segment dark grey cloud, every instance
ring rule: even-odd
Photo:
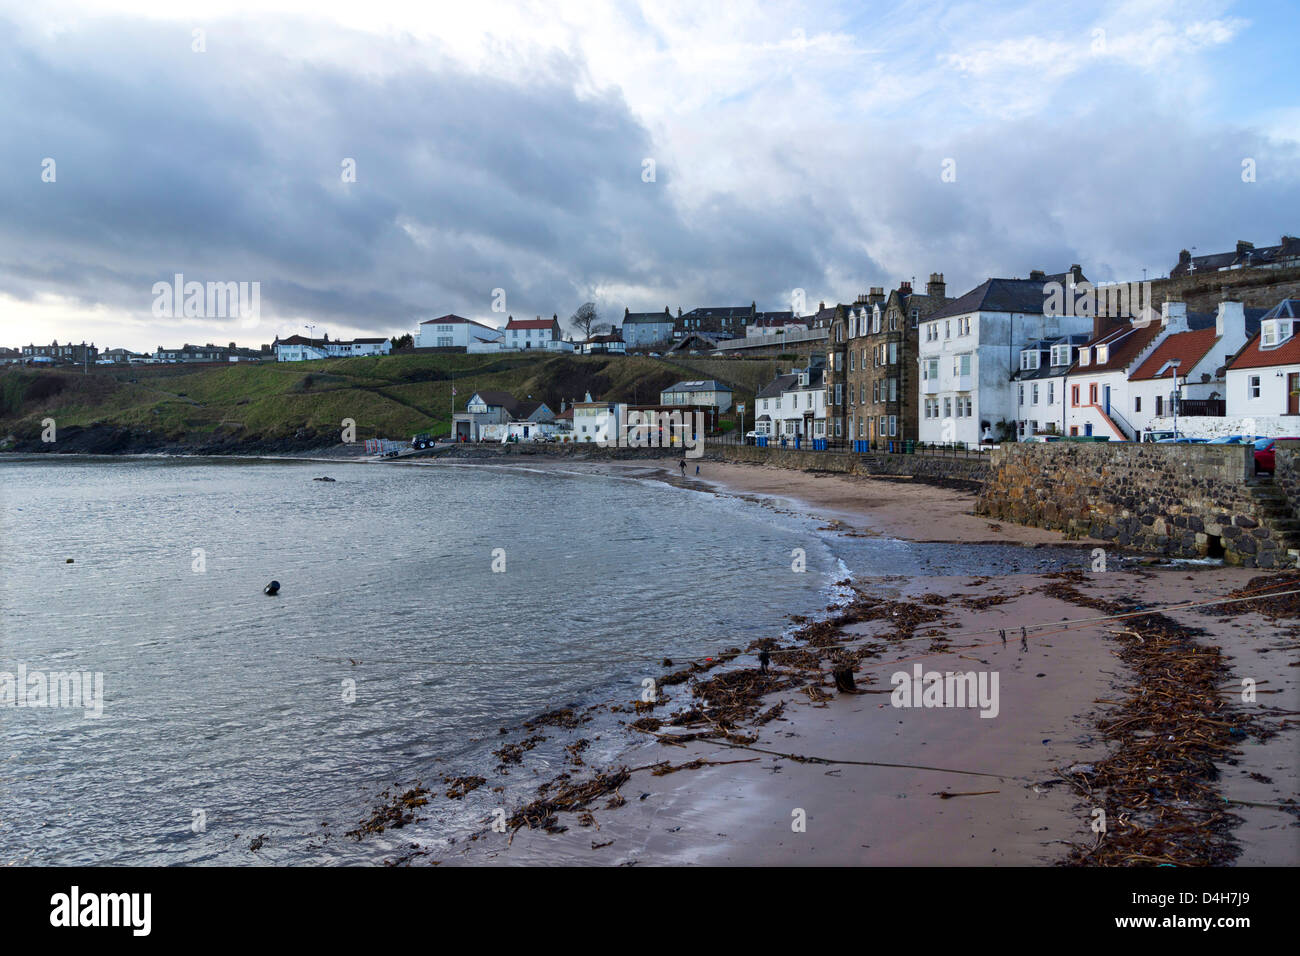
[[[723,174],[687,206],[675,200],[673,163],[661,156],[654,184],[641,181],[642,160],[665,152],[616,89],[595,89],[578,57],[559,52],[511,61],[509,70],[475,74],[431,46],[416,55],[392,41],[315,23],[269,18],[252,24],[209,24],[207,53],[192,53],[188,27],[141,20],[90,20],[48,37],[0,22],[0,209],[0,290],[24,300],[46,291],[148,317],[153,284],[181,271],[188,279],[260,281],[265,323],[292,316],[387,333],[411,329],[417,319],[447,312],[488,317],[493,289],[504,288],[513,314],[566,313],[594,296],[610,311],[756,302],[763,308],[788,308],[792,288],[806,289],[810,306],[937,269],[957,294],[989,275],[1013,275],[1080,262],[1095,280],[1168,270],[1181,246],[1227,247],[1238,237],[1265,243],[1297,228],[1300,182],[1295,146],[1251,130],[1192,123],[1167,104],[1126,103],[1123,86],[1111,83],[1086,100],[1087,80],[1068,85],[1037,116],[962,126],[847,123],[809,143],[795,130],[734,137],[720,158]],[[1258,182],[1241,183],[1240,162],[1247,156],[1258,161]],[[57,160],[58,183],[40,181],[42,158]],[[343,158],[357,161],[358,182],[340,182]],[[943,159],[957,160],[957,182],[939,179]],[[627,303],[607,289],[648,289]]]

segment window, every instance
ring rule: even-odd
[[[1078,385],[1071,386],[1071,404],[1077,407],[1080,403],[1080,389]],[[1071,434],[1077,434],[1073,430]]]
[[[1021,352],[1021,363],[1020,368],[1025,371],[1039,369],[1040,355],[1037,350],[1026,350]]]
[[[1071,346],[1066,345],[1060,346],[1053,346],[1051,350],[1051,364],[1054,366],[1061,366],[1070,364],[1070,358]]]
[[[1135,396],[1134,401],[1134,413],[1141,413],[1141,396]]]
[[[889,433],[890,437],[897,437],[897,416],[889,416]]]
[[[1047,400],[1047,404],[1050,405],[1054,404],[1054,382],[1048,382]]]
[[[1261,348],[1271,348],[1289,339],[1292,335],[1293,327],[1291,321],[1279,320],[1271,320],[1262,323],[1261,332]]]
[[[1108,346],[1103,345],[1096,348],[1096,364],[1105,364],[1108,360]]]
[[[944,338],[951,338],[951,320],[945,320],[944,325]]]
[[[1025,395],[1024,384],[1018,386],[1018,404],[1022,406],[1025,404]]]
[[[879,382],[873,382],[873,402],[879,402]]]
[[[1079,352],[1078,363],[1081,366],[1085,366],[1089,364],[1090,355],[1091,349],[1087,347],[1081,347]]]
[[[1261,395],[1261,377],[1258,375],[1250,375],[1248,382],[1248,397],[1251,399],[1258,399]]]
[[[953,374],[957,376],[969,376],[971,367],[971,355],[967,353],[960,355],[954,356]]]
[[[1098,387],[1096,383],[1089,383],[1089,402],[1095,405],[1098,399]]]
[[[944,417],[951,417],[952,413],[951,397],[945,397],[943,401],[944,407]]]
[[[843,403],[842,392],[842,384],[837,382],[834,386],[834,392],[835,398],[834,405],[840,405]]]
[[[897,394],[897,379],[891,378],[889,381],[889,401],[894,402],[898,401]]]
[[[898,342],[892,342],[888,344],[888,361],[890,365],[898,364]]]
[[[1032,404],[1036,405],[1039,404],[1039,385],[1036,383],[1031,386],[1032,398]]]
[[[1163,414],[1163,396],[1155,396],[1155,413],[1156,417],[1161,417]]]

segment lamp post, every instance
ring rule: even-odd
[[[1174,432],[1173,437],[1176,443],[1179,437],[1178,428],[1178,370],[1181,363],[1180,360],[1172,360],[1170,364],[1173,370],[1173,392],[1171,396],[1171,403],[1173,406],[1173,416]]]

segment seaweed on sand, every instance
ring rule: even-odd
[[[1217,788],[1218,763],[1238,753],[1237,743],[1251,735],[1263,738],[1274,733],[1260,718],[1238,711],[1220,691],[1229,670],[1219,647],[1200,644],[1194,638],[1202,633],[1159,613],[1128,620],[1114,636],[1120,643],[1119,657],[1136,674],[1124,700],[1103,718],[1098,727],[1112,743],[1112,752],[1089,768],[1072,768],[1060,773],[1074,789],[1105,811],[1106,827],[1091,847],[1074,843],[1066,864],[1114,866],[1157,865],[1200,866],[1229,864],[1240,852],[1229,832],[1239,821]]]
[[[576,812],[589,810],[593,802],[606,795],[612,795],[607,807],[621,805],[624,801],[618,791],[630,777],[630,772],[625,767],[597,774],[589,780],[564,786],[552,795],[540,797],[517,810],[508,820],[508,826],[514,831],[526,827],[530,829],[542,829],[554,833],[564,832],[567,828],[561,825],[555,815],[559,812]]]

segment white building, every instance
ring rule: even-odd
[[[574,403],[572,407],[573,419],[572,440],[577,443],[603,443],[611,445],[615,444],[624,430],[628,407],[625,403],[585,401]]]
[[[1020,367],[1013,377],[1017,400],[1017,439],[1023,441],[1047,434],[1064,435],[1066,431],[1066,375],[1076,359],[1079,347],[1090,337],[1082,333],[1051,340],[1043,340],[1027,344],[1020,352]]]
[[[1217,424],[1198,420],[1223,417],[1226,386],[1223,370],[1248,341],[1248,317],[1258,322],[1258,311],[1244,309],[1241,302],[1222,301],[1214,317],[1188,314],[1189,331],[1170,333],[1131,375],[1129,385],[1130,402],[1126,412],[1133,427],[1143,434],[1152,430],[1172,430],[1175,394],[1179,405],[1178,432],[1200,437],[1201,427]]]
[[[1300,320],[1300,299],[1285,299],[1268,311],[1261,320],[1260,330],[1228,367],[1226,373],[1226,424],[1233,429],[1227,433],[1251,433],[1281,437],[1300,434],[1300,336],[1296,333]]]
[[[544,320],[539,316],[533,320],[516,320],[510,316],[504,329],[504,337],[503,348],[510,350],[521,350],[555,348],[551,343],[557,343],[562,340],[560,324],[556,315],[550,320]]]
[[[817,438],[826,437],[826,390],[821,365],[802,369],[792,369],[790,373],[778,376],[756,395],[755,402],[755,433],[773,438]]]
[[[1166,310],[1161,321],[1138,324],[1121,320],[1111,320],[1079,349],[1076,363],[1067,376],[1067,435],[1105,437],[1115,441],[1134,441],[1140,438],[1139,429],[1128,419],[1128,412],[1133,406],[1129,393],[1129,377],[1167,335],[1188,331],[1184,303],[1166,303]]]
[[[664,405],[714,406],[720,413],[725,412],[731,407],[733,390],[728,386],[714,380],[680,381],[661,392],[660,403]]]
[[[1017,392],[1011,376],[1019,368],[1020,352],[1028,343],[1091,331],[1092,317],[1045,313],[1049,284],[1056,283],[1069,289],[1084,279],[1077,264],[1068,272],[1049,276],[1037,271],[1027,280],[992,278],[919,322],[920,406],[918,437],[921,442],[978,444],[983,436],[996,436],[1003,421],[1009,429],[1018,418]]]
[[[390,354],[392,341],[382,338],[363,338],[351,340],[329,340],[327,334],[320,339],[294,335],[284,339],[276,338],[273,347],[278,362],[306,361],[332,358]]]
[[[471,344],[477,342],[496,342],[502,338],[502,330],[452,314],[422,321],[417,328],[413,343],[415,348],[456,348],[470,351]]]

